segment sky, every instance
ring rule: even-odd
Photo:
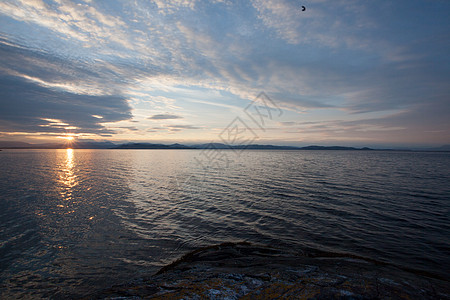
[[[436,146],[450,143],[450,0],[368,1],[344,0],[256,0],[242,1],[222,0],[80,1],[52,0],[17,1],[1,0],[0,5],[0,141],[57,142],[68,139],[121,142],[203,143],[214,142],[299,145],[397,146]]]

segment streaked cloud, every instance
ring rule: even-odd
[[[168,125],[166,126],[172,129],[199,129],[201,128],[196,126],[190,125]]]
[[[114,133],[114,131],[103,126],[101,122],[115,122],[131,118],[130,109],[124,97],[117,95],[111,95],[97,96],[77,94],[49,89],[20,77],[0,76],[0,85],[2,97],[0,103],[0,131],[7,132],[20,132],[31,133],[42,132],[65,133],[69,132],[78,133],[93,133],[97,134]],[[104,119],[93,118],[92,113],[102,115]]]
[[[85,46],[93,46],[93,42],[98,43],[107,40],[121,45],[127,48],[132,48],[124,31],[123,32],[120,28],[126,25],[120,18],[107,15],[100,12],[93,6],[91,5],[63,0],[59,0],[49,4],[41,0],[33,0],[29,1],[10,1],[0,3],[0,12],[18,21],[23,21],[35,24],[46,28],[65,37],[72,38],[84,43]]]
[[[300,138],[302,132],[313,141],[313,134],[325,138],[339,137],[342,141],[396,139],[428,143],[449,143],[450,125],[448,121],[450,65],[448,60],[450,25],[445,13],[450,7],[447,2],[385,1],[370,2],[347,0],[326,1],[254,0],[248,2],[187,0],[119,1],[106,2],[57,0],[15,1],[0,1],[0,70],[2,90],[0,121],[2,134],[59,134],[64,131],[123,140],[152,138],[170,130],[176,138],[195,139],[192,129],[203,137],[213,138],[263,90],[286,112],[270,132],[287,141],[306,141]],[[157,120],[175,122],[182,118],[183,124],[163,124],[160,129],[152,127]],[[308,9],[302,13],[300,5],[305,5]],[[434,138],[423,137],[431,133]]]
[[[177,115],[169,114],[157,114],[147,118],[149,119],[154,120],[158,120],[175,119],[180,119],[184,117],[182,117]]]

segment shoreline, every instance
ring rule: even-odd
[[[216,244],[200,248],[186,254],[177,260],[162,268],[153,276],[110,288],[96,295],[92,295],[85,299],[141,299],[145,298],[154,299],[272,299],[276,297],[298,299],[371,299],[377,298],[404,299],[450,299],[449,279],[431,277],[387,264],[350,256],[324,252],[310,253],[297,253],[261,245],[256,245],[245,242]]]

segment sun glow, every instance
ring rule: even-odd
[[[64,136],[58,136],[59,139],[63,139],[64,141],[64,147],[68,149],[72,148],[72,146],[75,140],[75,136],[71,135],[68,135]]]
[[[74,141],[75,137],[76,136],[68,135],[66,136],[59,136],[56,138],[62,139],[66,141],[66,143],[70,143],[70,142]]]

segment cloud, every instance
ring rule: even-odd
[[[62,0],[58,0],[53,3],[48,4],[40,0],[34,1],[22,1],[0,2],[0,12],[16,20],[28,22],[44,27],[67,38],[75,39],[81,42],[87,46],[95,46],[99,43],[112,42],[127,48],[131,49],[132,47],[123,28],[126,24],[120,18],[107,15],[100,12],[93,5],[79,3],[77,4],[70,1]]]
[[[117,128],[125,129],[131,131],[139,131],[139,129],[137,127],[133,126],[122,126]]]
[[[292,126],[296,124],[297,124],[297,122],[291,121],[286,121],[284,122],[280,122],[278,123],[282,126]]]
[[[177,124],[173,125],[166,125],[162,126],[154,127],[147,129],[147,132],[157,132],[161,131],[166,132],[180,132],[186,129],[187,130],[193,130],[202,129],[202,128],[197,126],[191,125],[180,124]]]
[[[103,127],[102,122],[115,122],[131,118],[130,108],[124,97],[117,95],[94,96],[69,93],[43,87],[19,77],[1,76],[0,81],[1,96],[0,101],[0,131],[9,132],[42,132],[65,133],[69,132],[76,133],[93,133],[97,134],[112,133],[114,131]],[[102,115],[102,119],[97,118],[92,115]]]
[[[190,125],[167,125],[168,128],[177,129],[201,129],[201,128],[196,126]]]
[[[287,132],[312,141],[324,141],[328,142],[335,141],[359,141],[360,145],[371,143],[374,145],[380,144],[389,145],[404,145],[417,146],[419,136],[421,144],[445,144],[450,142],[450,121],[447,116],[450,114],[450,106],[447,101],[443,100],[437,102],[419,103],[405,110],[378,117],[365,118],[361,116],[357,119],[353,120],[339,120],[284,122],[286,127],[281,128]]]
[[[152,2],[156,4],[157,7],[161,13],[172,13],[177,10],[181,8],[185,8],[194,9],[195,5],[197,1],[193,0],[153,0]]]
[[[102,123],[119,121],[131,118],[131,109],[127,102],[126,97],[121,94],[120,89],[124,87],[120,82],[114,83],[117,78],[104,76],[101,69],[92,70],[90,66],[80,63],[76,64],[69,60],[63,60],[57,57],[0,39],[0,84],[1,88],[0,107],[0,130],[6,132],[49,133],[65,133],[110,134],[115,131],[102,126]]]
[[[149,119],[154,120],[158,120],[175,119],[180,119],[184,117],[176,115],[170,114],[157,114],[147,118]]]
[[[117,94],[122,92],[128,82],[121,77],[126,73],[112,70],[104,66],[101,62],[93,63],[87,63],[83,61],[73,61],[67,58],[62,58],[52,53],[48,53],[12,43],[7,40],[0,38],[0,71],[4,74],[11,76],[20,77],[26,80],[47,88],[64,91],[76,94],[94,95]]]
[[[303,17],[307,17],[307,15],[303,16],[299,14],[301,7],[298,3],[294,2],[270,0],[254,0],[252,3],[259,14],[258,16],[266,26],[275,30],[280,37],[289,43],[296,44],[300,42],[301,34],[299,30],[300,19]]]
[[[100,2],[83,3],[57,0],[53,1],[5,1],[0,3],[2,26],[0,33],[0,67],[2,86],[12,85],[21,90],[15,96],[6,89],[0,103],[8,111],[6,101],[11,101],[14,117],[2,113],[2,129],[17,130],[63,131],[66,126],[74,131],[114,132],[116,125],[108,123],[129,119],[132,111],[144,125],[149,112],[177,112],[150,116],[149,120],[168,120],[202,114],[207,109],[208,115],[235,114],[263,90],[282,108],[294,112],[289,118],[313,116],[318,119],[330,120],[330,114],[344,116],[342,122],[361,118],[371,122],[385,122],[387,127],[365,123],[361,120],[354,124],[335,123],[324,129],[333,132],[333,126],[349,133],[358,131],[357,126],[393,132],[392,128],[419,128],[419,111],[432,111],[421,125],[433,131],[445,130],[447,125],[444,121],[431,127],[426,124],[445,119],[448,103],[449,60],[448,19],[445,14],[449,6],[442,1],[426,6],[414,0],[410,3],[370,2],[347,0],[325,1],[253,0],[249,3],[228,1],[189,1],[181,0],[137,2],[126,1],[105,6]],[[26,105],[23,115],[12,101]],[[169,127],[173,130],[194,129],[195,123],[189,127]],[[64,107],[74,111],[74,118],[64,111]],[[416,117],[416,123],[407,120],[406,115]],[[307,7],[307,12],[301,12],[301,3]],[[285,123],[289,130],[298,125]],[[88,108],[94,103],[95,108],[87,114]],[[51,112],[39,108],[37,102]],[[377,114],[377,121],[373,121],[372,114]],[[53,119],[59,122],[48,122],[43,119]],[[45,99],[38,98],[39,92]]]

